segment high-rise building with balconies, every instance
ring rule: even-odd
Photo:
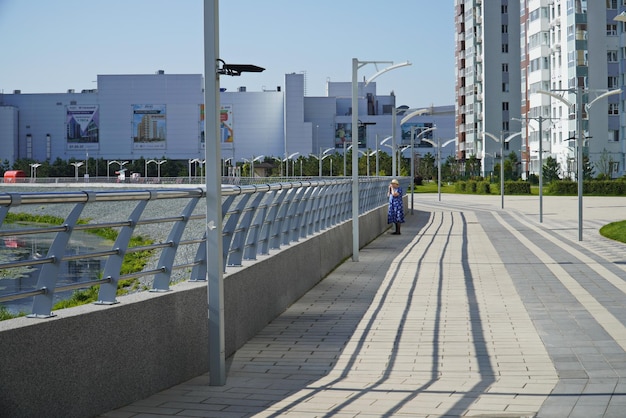
[[[520,0],[455,0],[456,56],[456,126],[458,142],[457,158],[466,162],[474,158],[480,159],[480,174],[484,176],[489,175],[500,160],[501,144],[492,139],[487,133],[502,140],[512,133],[519,132],[520,122],[512,118],[519,118],[521,103],[520,70],[520,37],[519,32]],[[505,156],[514,151],[519,158],[522,142],[518,136],[505,144]]]

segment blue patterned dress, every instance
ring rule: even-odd
[[[388,221],[388,224],[395,223],[405,223],[403,207],[403,202],[402,198],[403,194],[402,188],[399,187],[395,190],[400,194],[397,196],[389,195]]]

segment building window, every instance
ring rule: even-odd
[[[508,111],[509,109],[509,102],[502,102],[502,110],[504,111]]]
[[[607,53],[607,61],[610,63],[617,63],[618,61],[618,52],[615,50],[608,50]]]
[[[606,0],[606,5],[607,9],[613,9],[613,10],[617,9],[617,0]]]
[[[502,85],[502,92],[509,92],[509,83],[505,82],[503,82]]]
[[[619,142],[619,131],[617,130],[609,130],[608,133],[608,141],[611,142]]]
[[[615,24],[607,24],[606,28],[607,36],[617,36],[617,25]]]
[[[618,115],[619,113],[619,104],[617,103],[609,103],[608,110],[608,114],[611,115]]]
[[[618,87],[618,77],[616,76],[609,76],[608,79],[608,86],[606,86],[610,89],[614,89]]]
[[[502,53],[508,53],[508,45],[509,44],[506,43],[502,44]]]
[[[509,122],[507,121],[503,121],[502,125],[502,129],[504,132],[508,132],[509,130]],[[508,142],[504,144],[508,146],[509,143]]]
[[[507,73],[509,70],[508,63],[503,63],[502,66],[502,71],[503,73]]]
[[[501,13],[503,14],[507,14],[508,12],[508,6],[506,5],[502,5],[501,8]]]
[[[502,33],[508,33],[508,25],[504,24],[502,26]]]

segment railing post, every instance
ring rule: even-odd
[[[184,232],[190,218],[200,198],[198,197],[190,200],[183,211],[181,215],[183,219],[174,224],[167,239],[171,245],[163,249],[157,266],[163,270],[156,274],[151,291],[156,292],[164,292],[170,290],[169,285],[171,277],[172,268],[181,238]]]
[[[86,202],[77,203],[72,210],[66,219],[64,225],[66,230],[57,234],[48,252],[47,257],[54,259],[53,263],[43,265],[40,271],[37,284],[37,289],[46,289],[45,294],[34,296],[32,313],[27,317],[46,318],[53,316],[52,311],[54,292],[57,284],[60,264],[63,257],[72,232],[87,202],[89,202],[95,199],[95,193],[91,192],[84,192],[87,196]]]
[[[116,296],[122,263],[135,227],[141,216],[148,202],[147,200],[141,200],[130,215],[129,225],[122,227],[118,235],[113,248],[117,250],[117,254],[109,257],[105,265],[103,274],[103,278],[110,278],[110,282],[101,285],[98,296],[98,301],[94,304],[103,305],[109,305],[117,303]]]

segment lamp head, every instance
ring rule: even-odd
[[[220,59],[216,60],[222,64],[221,68],[217,68],[217,73],[220,74],[234,76],[240,76],[244,72],[264,72],[265,68],[250,64],[226,64],[223,60]]]

